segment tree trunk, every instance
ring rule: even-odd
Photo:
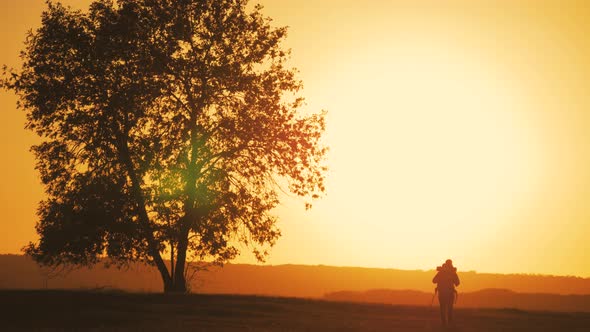
[[[164,271],[160,270],[161,277],[163,282],[164,292],[167,293],[186,293],[188,289],[187,290],[186,280],[184,274],[176,273],[176,270],[174,277],[171,277],[168,271]],[[178,263],[179,258],[177,256],[176,262]],[[175,267],[171,267],[172,270]]]
[[[132,161],[129,150],[126,137],[122,136],[120,139],[120,156],[127,168],[127,172],[131,180],[132,190],[138,204],[139,210],[139,219],[144,229],[148,243],[148,251],[160,273],[164,284],[164,291],[167,292],[171,289],[174,289],[175,282],[172,278],[160,254],[152,229],[145,205],[145,201],[141,190],[141,186]]]
[[[188,290],[184,273],[183,274],[177,273],[174,278],[175,279],[167,278],[163,278],[164,290],[165,293],[187,293]]]
[[[173,282],[174,284],[174,291],[179,292],[187,292],[187,288],[185,275],[186,259],[186,255],[188,247],[188,231],[182,232],[181,237],[178,242],[177,248],[177,252],[174,278]]]
[[[187,290],[186,281],[183,275],[181,278],[176,277],[174,280],[167,281],[169,282],[164,281],[164,293],[187,293]]]
[[[167,293],[187,293],[188,289],[187,288],[186,281],[184,275],[180,276],[182,277],[177,277],[172,281],[168,283],[164,282],[164,292]]]

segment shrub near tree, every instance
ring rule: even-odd
[[[302,86],[294,69],[285,65],[289,55],[280,45],[286,35],[286,27],[272,27],[270,19],[262,15],[260,6],[250,7],[243,0],[97,0],[85,11],[78,11],[50,1],[42,17],[41,27],[28,35],[22,56],[23,64],[20,70],[5,70],[2,85],[19,95],[19,107],[26,112],[26,127],[39,135],[42,142],[32,148],[46,194],[38,209],[38,241],[28,245],[24,251],[42,264],[52,266],[96,264],[103,256],[121,266],[133,261],[146,261],[158,268],[166,291],[186,292],[187,260],[194,259],[222,263],[235,258],[244,243],[261,261],[280,235],[272,211],[279,201],[278,189],[283,186],[309,203],[324,192],[325,148],[320,141],[324,128],[324,113],[305,115],[300,110],[303,100],[298,94]],[[165,264],[164,255],[169,255],[171,264]]]

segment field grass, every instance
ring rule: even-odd
[[[58,291],[8,291],[0,291],[0,331],[222,331],[444,331],[439,325],[436,307],[416,307],[345,303],[301,299],[246,296],[137,294],[110,292]],[[590,331],[590,313],[568,313],[528,312],[510,309],[458,309],[456,313],[456,326],[453,331]]]

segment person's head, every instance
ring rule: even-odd
[[[451,259],[447,259],[443,265],[437,267],[437,271],[449,271],[453,270],[456,271],[456,269],[453,265],[453,263]]]
[[[440,270],[438,269],[436,270],[441,271],[449,271],[456,272],[457,270],[457,268],[453,266],[453,263],[451,259],[447,259],[443,265],[442,265]]]

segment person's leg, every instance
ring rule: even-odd
[[[449,324],[452,324],[453,322],[453,318],[454,302],[455,298],[454,294],[452,294],[449,299],[447,307],[448,315],[448,316],[447,320]]]
[[[443,326],[446,326],[447,324],[447,313],[448,309],[447,304],[447,299],[439,293],[439,300],[440,310],[441,322]]]

